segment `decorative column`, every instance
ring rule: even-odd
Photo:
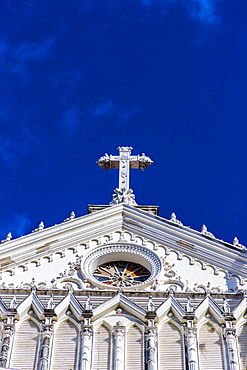
[[[92,336],[93,332],[92,327],[91,325],[83,325],[82,330],[82,351],[81,366],[81,370],[90,370],[91,368],[92,348]]]
[[[52,331],[52,326],[50,325],[45,325],[43,329],[42,342],[40,353],[40,361],[39,370],[48,370],[49,366],[50,348],[51,339]]]
[[[187,303],[185,307],[186,314],[184,317],[187,323],[187,327],[185,323],[185,338],[186,354],[187,364],[188,370],[198,370],[199,368],[199,362],[198,347],[197,340],[196,329],[193,325],[193,324],[195,317],[193,306],[188,297],[187,302]]]
[[[146,341],[146,360],[147,370],[156,370],[158,369],[157,362],[157,328],[153,326],[149,327],[146,327],[145,337]]]
[[[92,356],[92,343],[93,331],[91,323],[91,318],[93,315],[92,306],[90,298],[90,296],[88,296],[85,304],[83,312],[84,322],[82,326],[82,347],[81,366],[81,370],[90,370],[91,368]]]
[[[55,305],[53,301],[53,297],[52,294],[47,304],[47,308],[44,309],[45,321],[44,326],[43,324],[42,340],[40,352],[39,366],[38,370],[48,370],[49,368],[50,357],[51,343],[51,339],[53,331],[53,317],[57,315],[55,314],[54,310]]]
[[[188,370],[198,370],[199,368],[198,362],[198,358],[197,341],[196,330],[195,328],[191,326],[190,328],[190,326],[185,329],[185,338],[187,354],[187,360]],[[192,323],[188,323],[189,325]]]
[[[228,328],[225,331],[224,335],[226,339],[228,356],[229,365],[229,369],[232,370],[240,370],[239,360],[238,353],[237,345],[236,340],[236,334],[234,329]]]
[[[114,328],[114,370],[124,370],[124,340],[125,328],[120,320],[116,324],[116,325]]]
[[[236,339],[236,332],[234,328],[233,330],[233,320],[236,320],[231,312],[231,309],[226,298],[225,297],[223,307],[225,322],[225,329],[223,330],[223,334],[225,338],[226,342],[228,358],[228,362],[229,370],[240,370],[239,357],[237,344]]]
[[[154,304],[152,298],[150,295],[147,308],[146,318],[148,322],[148,324],[146,327],[145,331],[146,357],[146,369],[149,370],[158,370],[157,347],[157,329],[154,325],[154,321],[156,317],[156,313]]]
[[[6,368],[7,366],[9,355],[12,337],[13,337],[14,330],[13,325],[9,324],[8,324],[4,326],[3,333],[3,338],[1,347],[0,362],[0,367]]]

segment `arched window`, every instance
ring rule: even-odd
[[[222,338],[218,333],[213,325],[209,323],[203,325],[199,331],[199,345],[200,367],[201,370],[212,370],[212,365],[214,370],[223,370],[225,369],[224,365],[223,350]]]
[[[110,368],[110,363],[111,345],[111,341],[110,330],[104,325],[100,325],[94,334],[93,356],[93,370],[109,370]]]
[[[17,331],[15,335],[14,342],[14,348],[11,363],[11,367],[16,368],[23,370],[32,370],[36,369],[37,363],[37,355],[39,347],[39,329],[37,325],[32,320],[28,319],[21,324]]]
[[[179,370],[184,369],[183,341],[181,332],[176,326],[170,323],[165,323],[162,327],[159,333],[159,358],[160,370]]]
[[[245,370],[247,367],[247,325],[243,325],[240,329],[238,337],[239,348],[240,358],[240,362],[241,370]]]
[[[127,335],[127,354],[126,359],[127,357],[126,366],[126,370],[134,370],[132,369],[144,370],[145,366],[144,359],[144,340],[142,331],[136,326],[134,325],[128,330]]]
[[[78,348],[78,330],[75,325],[71,321],[67,320],[62,323],[57,329],[55,333],[54,342],[52,361],[52,370],[63,370],[76,369],[77,358]]]

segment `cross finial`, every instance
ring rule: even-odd
[[[153,163],[153,161],[143,153],[140,157],[140,155],[131,156],[131,150],[134,148],[125,146],[123,147],[118,147],[119,152],[119,156],[108,155],[107,153],[99,159],[96,163],[102,168],[106,171],[109,169],[119,169],[119,186],[114,191],[113,200],[109,204],[116,204],[123,203],[132,205],[136,205],[135,198],[132,189],[129,188],[130,169],[140,169],[143,171]]]

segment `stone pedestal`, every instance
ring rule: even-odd
[[[185,334],[186,346],[187,354],[187,358],[188,370],[197,370],[199,369],[198,360],[197,340],[196,333],[196,329],[191,327],[192,328],[186,328]]]
[[[116,326],[114,328],[114,370],[124,370],[124,337],[125,329],[121,322],[118,322]]]
[[[227,346],[228,355],[229,367],[230,370],[240,370],[238,355],[238,352],[236,340],[236,335],[234,330],[233,330],[230,329],[225,331],[225,335]]]
[[[92,326],[90,325],[86,326],[83,326],[82,329],[82,349],[81,368],[83,370],[90,370],[91,368],[92,348]]]
[[[147,370],[156,370],[158,369],[157,358],[157,328],[155,327],[147,327],[146,330],[145,334],[146,344],[146,358]]]
[[[4,328],[3,333],[3,337],[1,349],[0,362],[0,366],[4,367],[5,369],[8,362],[8,360],[10,349],[11,341],[14,331],[13,326],[11,325],[6,325]]]

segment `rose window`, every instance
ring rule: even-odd
[[[97,267],[93,273],[94,278],[95,278],[100,282],[104,284],[116,287],[129,287],[137,285],[145,281],[150,277],[150,273],[148,269],[138,263],[125,261],[114,261],[112,262],[104,263]]]

